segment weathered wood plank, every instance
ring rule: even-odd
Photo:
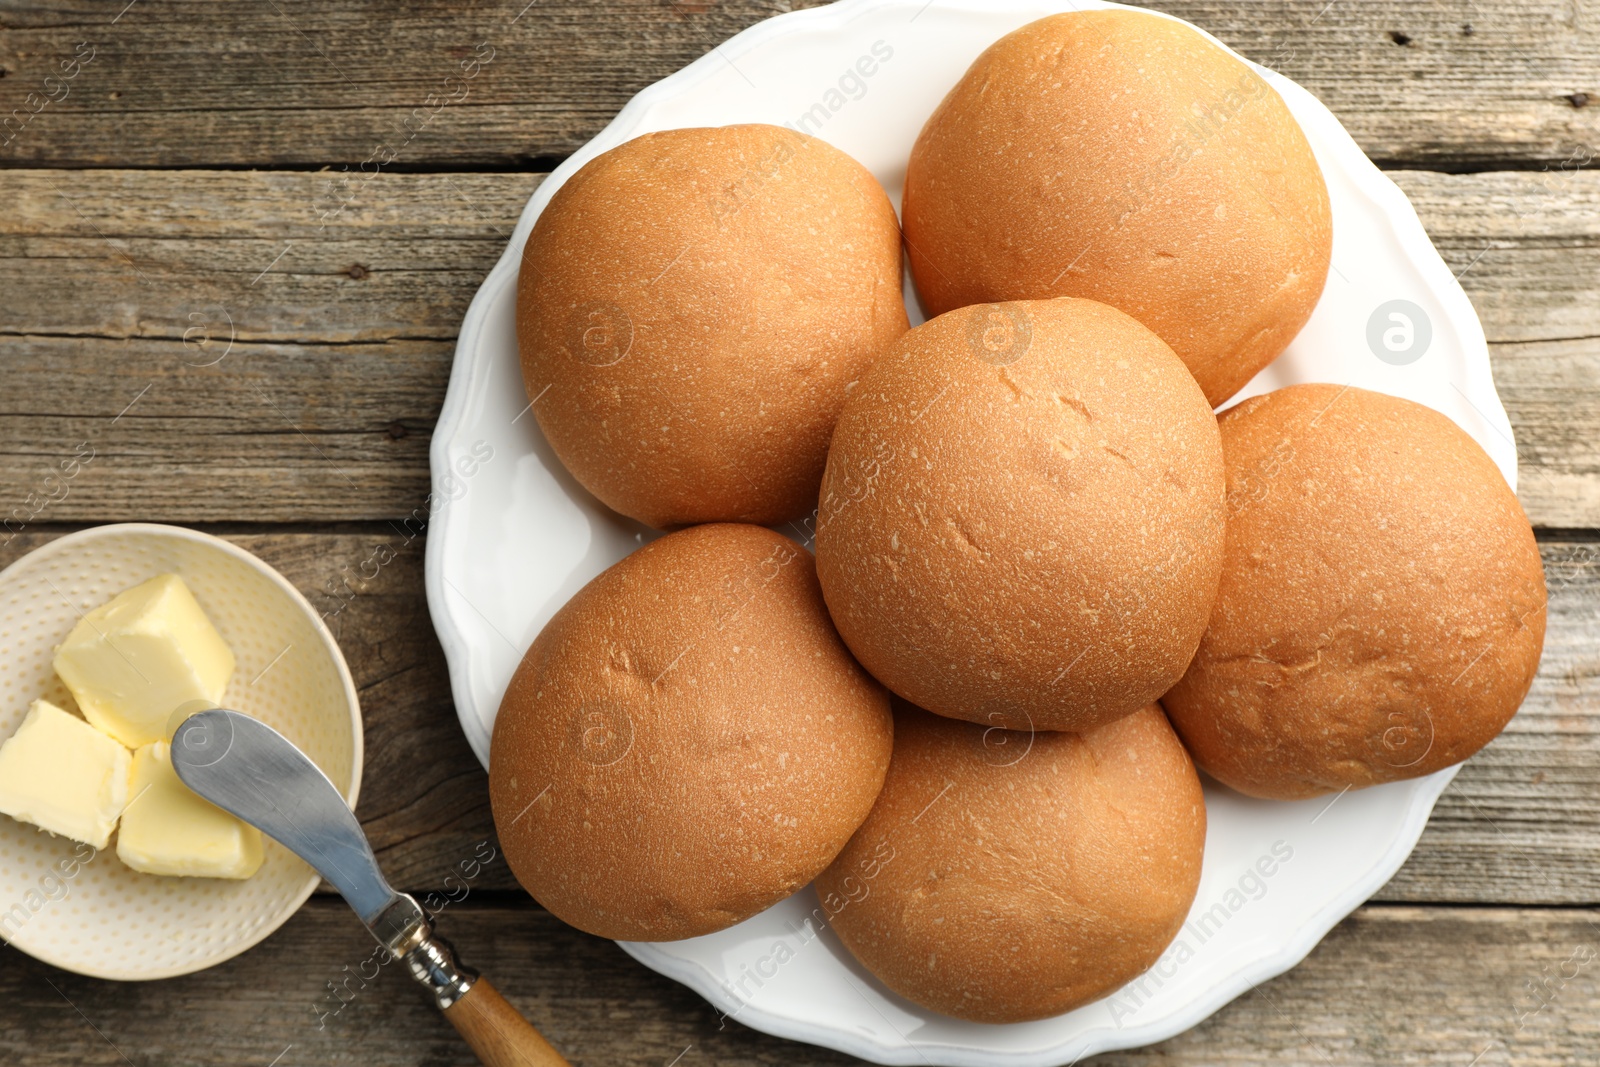
[[[327,179],[314,173],[0,171],[0,198],[14,209],[0,215],[0,326],[8,389],[0,400],[0,520],[21,505],[53,459],[88,439],[103,459],[40,519],[87,521],[135,517],[188,521],[332,521],[407,515],[427,493],[426,440],[443,395],[459,321],[539,179],[531,175],[378,175],[325,223],[315,205]],[[1557,171],[1471,175],[1395,172],[1478,307],[1493,346],[1496,376],[1522,451],[1521,497],[1534,524],[1564,529],[1600,525],[1600,174]]]
[[[408,167],[524,164],[532,158],[567,155],[600,129],[634,93],[685,65],[746,26],[812,0],[604,0],[476,0],[468,4],[415,0],[399,8],[373,2],[332,5],[286,0],[264,5],[143,0],[119,16],[90,0],[9,6],[0,22],[0,114],[16,114],[0,161],[31,165],[144,166],[335,164]],[[1368,153],[1385,165],[1451,165],[1564,160],[1596,149],[1600,110],[1586,102],[1600,90],[1600,34],[1569,0],[1408,4],[1395,0],[1284,0],[1264,10],[1255,0],[1164,0],[1152,5],[1189,19],[1250,56],[1300,81],[1334,109]],[[61,63],[92,54],[92,59],[64,81]]]
[[[453,350],[447,341],[410,341],[348,345],[234,344],[225,362],[208,368],[190,365],[193,354],[181,340],[29,338],[6,341],[0,459],[5,471],[0,519],[13,532],[32,522],[116,518],[191,522],[236,519],[295,521],[401,517],[424,505],[428,490],[427,445],[442,399]],[[64,489],[52,487],[47,474],[77,449],[94,458]]]
[[[1525,173],[1442,174],[1424,171],[1395,171],[1388,175],[1406,192],[1436,245],[1470,294],[1489,340],[1500,344],[1552,342],[1600,335],[1600,224],[1600,173],[1590,170],[1553,168]]]
[[[1546,650],[1531,694],[1507,731],[1464,769],[1446,792],[1412,858],[1377,898],[1393,901],[1554,904],[1592,904],[1600,900],[1600,554],[1600,542],[1543,545],[1551,589]],[[418,890],[439,889],[457,864],[493,835],[485,777],[462,738],[451,701],[446,667],[432,630],[422,588],[423,540],[380,525],[368,533],[228,535],[281,570],[324,613],[340,642],[360,691],[367,734],[367,764],[359,814],[393,883]],[[0,545],[1,565],[54,535],[24,534]],[[515,888],[508,870],[501,865],[486,872],[478,884],[489,889]],[[394,557],[369,580],[360,573],[378,545],[387,547]]]
[[[238,360],[226,344],[266,343],[340,345],[418,340],[453,341],[470,299],[501,251],[542,175],[378,175],[343,189],[326,174],[293,172],[55,171],[0,171],[0,192],[8,209],[0,215],[0,290],[6,293],[0,331],[8,335],[185,343],[173,350],[173,362],[227,369]]]
[[[1516,432],[1520,463],[1519,496],[1537,525],[1574,528],[1600,526],[1600,174],[1556,168],[1536,173],[1455,175],[1408,171],[1391,175],[1410,196],[1433,240],[1472,298],[1490,340],[1496,384]]]
[[[1352,1067],[1403,1063],[1420,1067],[1514,1064],[1549,1067],[1600,1060],[1600,1029],[1595,1026],[1597,913],[1578,911],[1391,907],[1365,907],[1339,926],[1300,966],[1246,994],[1191,1031],[1156,1046],[1093,1059],[1101,1067],[1243,1067],[1275,1062]],[[396,968],[368,965],[374,945],[355,919],[336,900],[315,899],[279,933],[250,952],[201,975],[147,984],[115,984],[68,975],[13,953],[0,971],[0,1060],[18,1067],[160,1064],[164,1067],[295,1067],[312,1064],[469,1064],[472,1060],[452,1030]],[[645,970],[612,944],[576,932],[531,905],[470,896],[441,915],[440,928],[575,1065],[844,1065],[858,1060],[763,1035],[728,1021],[685,988]],[[336,1000],[328,983],[345,983]]]
[[[97,455],[66,496],[37,514],[42,522],[144,517],[177,521],[379,519],[408,515],[428,494],[427,440],[442,400],[460,319],[539,179],[534,175],[381,176],[324,222],[315,204],[326,179],[311,173],[0,172],[0,192],[15,209],[0,214],[0,320],[6,388],[0,399],[0,521],[27,522],[41,478],[61,455],[88,441]]]

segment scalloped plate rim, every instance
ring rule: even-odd
[[[1059,1046],[1026,1052],[1001,1052],[946,1043],[882,1042],[731,998],[705,966],[647,943],[618,942],[630,957],[692,989],[718,1008],[740,1007],[739,1021],[759,1030],[888,1064],[928,1063],[929,1054],[952,1067],[985,1067],[992,1064],[1038,1067],[1092,1054],[1147,1045],[1186,1031],[1256,984],[1291,970],[1341,921],[1387,882],[1410,855],[1440,795],[1459,770],[1459,764],[1414,781],[1403,824],[1390,848],[1342,893],[1304,921],[1276,952],[1255,958],[1169,1017],[1129,1029],[1091,1028]],[[1055,4],[1010,0],[997,6],[976,0],[936,0],[921,6],[913,0],[843,0],[831,6],[784,13],[748,28],[675,73],[639,91],[605,128],[546,177],[529,201],[506,248],[473,299],[463,322],[446,396],[430,448],[433,492],[441,493],[440,472],[448,473],[452,447],[466,420],[469,392],[488,364],[478,357],[477,346],[490,310],[515,278],[527,230],[558,187],[590,158],[630,137],[652,106],[691,90],[734,59],[780,35],[805,32],[824,33],[878,9],[928,7],[996,15],[1051,6],[1063,10],[1129,6],[1095,1]],[[1404,191],[1370,161],[1333,114],[1302,86],[1246,59],[1281,95],[1299,95],[1327,117],[1323,133],[1337,142],[1345,173],[1387,225],[1463,337],[1467,374],[1495,404],[1478,412],[1489,427],[1510,440],[1511,429],[1493,382],[1484,334],[1472,305],[1432,244]],[[466,666],[473,653],[445,598],[442,564],[463,525],[446,508],[435,520],[426,544],[427,599],[451,672],[451,682],[462,727],[479,758],[487,765],[488,729],[469,712],[475,703]],[[1199,27],[1193,27],[1235,56],[1236,52]],[[1175,15],[1133,8],[1178,21]],[[1514,489],[1515,469],[1505,472]]]

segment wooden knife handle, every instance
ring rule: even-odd
[[[493,986],[486,977],[475,979],[464,995],[443,1012],[486,1067],[569,1067],[568,1063],[545,1039]]]

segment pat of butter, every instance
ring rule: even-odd
[[[89,724],[45,700],[35,700],[19,729],[0,746],[0,813],[101,850],[105,848],[128,799],[130,755],[127,749]]]
[[[138,748],[133,756],[129,799],[118,836],[117,855],[132,870],[157,875],[247,879],[257,872],[264,858],[261,832],[190,791],[171,767],[168,743],[158,742]]]
[[[132,748],[167,739],[169,719],[180,706],[197,700],[219,705],[235,666],[234,656],[179,575],[166,573],[127,590],[83,617],[56,651],[54,667],[90,724]]]

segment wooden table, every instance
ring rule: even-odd
[[[505,3],[114,0],[0,3],[0,220],[0,513],[0,563],[82,525],[137,519],[190,524],[235,540],[277,566],[329,615],[362,692],[369,759],[359,813],[396,885],[432,893],[493,834],[483,774],[461,737],[423,595],[423,542],[400,531],[428,494],[427,450],[463,312],[543,173],[600,129],[631,96],[749,24],[790,7],[781,0],[511,0]],[[1600,28],[1583,1],[1164,0],[1161,4],[1316,92],[1408,194],[1480,312],[1521,454],[1521,500],[1538,531],[1550,582],[1548,644],[1533,692],[1507,731],[1458,775],[1404,870],[1295,968],[1166,1044],[1095,1061],[1118,1064],[1589,1064],[1600,1062],[1600,737],[1600,176],[1586,166],[1600,149]],[[277,935],[229,964],[183,979],[130,986],[83,979],[0,948],[0,1063],[20,1065],[468,1064],[468,1053],[402,976],[351,977],[371,945],[339,900],[319,895]],[[695,995],[541,912],[496,862],[453,896],[442,927],[578,1065],[839,1064],[848,1058],[726,1025]],[[50,467],[85,446],[95,457],[62,489],[44,481]],[[361,565],[380,544],[394,555],[376,574]]]

